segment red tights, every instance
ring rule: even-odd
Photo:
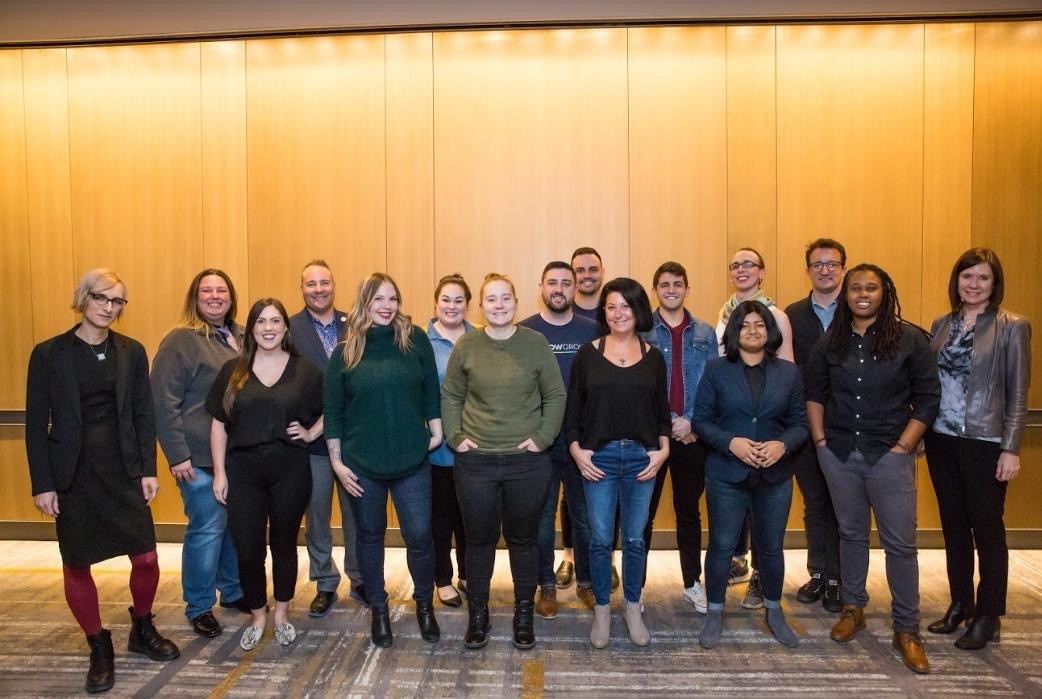
[[[92,636],[102,631],[98,593],[92,576],[90,567],[74,568],[63,566],[65,596],[69,607],[85,635]],[[150,613],[158,585],[159,573],[157,554],[154,549],[148,552],[129,557],[131,562],[130,587],[133,603],[134,615],[140,617]]]

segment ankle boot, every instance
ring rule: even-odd
[[[374,646],[382,648],[392,647],[393,639],[389,616],[389,608],[385,605],[380,606],[374,605],[371,608],[371,640]]]
[[[954,643],[957,648],[965,650],[975,650],[984,648],[988,642],[998,643],[1000,639],[1001,621],[999,616],[977,615],[969,621],[968,630]]]
[[[517,600],[515,604],[515,608],[513,620],[513,642],[515,647],[522,650],[527,650],[533,648],[535,644],[534,623],[534,602],[530,600]]]
[[[595,605],[594,610],[594,619],[590,633],[590,641],[594,648],[602,649],[607,646],[610,640],[610,634],[611,616],[610,605]]]
[[[132,625],[128,641],[128,651],[143,654],[156,661],[167,661],[175,659],[180,655],[178,647],[171,641],[163,637],[155,627],[153,621],[154,615],[150,613],[140,617],[135,616],[133,606],[127,609],[131,617]]]
[[[468,614],[469,618],[468,625],[464,638],[464,644],[466,649],[480,649],[487,644],[489,631],[491,626],[488,606],[487,602],[477,602],[468,600]]]
[[[85,637],[91,650],[90,659],[90,664],[86,679],[85,690],[89,693],[98,693],[107,691],[114,686],[114,652],[110,631],[104,629],[97,634]]]
[[[629,634],[631,642],[638,646],[646,646],[650,641],[650,634],[643,621],[640,602],[634,602],[624,601],[624,618]]]
[[[928,627],[928,631],[937,634],[949,634],[957,630],[960,625],[974,616],[974,603],[952,602],[942,618],[932,623]]]
[[[416,614],[421,636],[425,641],[433,643],[439,641],[440,637],[440,629],[436,620],[432,599],[424,602],[417,601],[416,606]]]

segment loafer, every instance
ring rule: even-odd
[[[892,645],[899,652],[906,667],[918,674],[928,674],[930,669],[923,641],[918,633],[894,632]]]
[[[233,609],[242,613],[250,614],[252,612],[244,597],[241,597],[231,602],[222,600],[219,604],[220,608]]]
[[[840,642],[847,642],[853,639],[856,633],[866,627],[863,608],[855,605],[844,605],[840,618],[833,626],[830,633],[830,638],[835,641]]]
[[[315,618],[325,617],[331,610],[338,598],[336,591],[323,591],[319,590],[310,605],[309,616]]]
[[[814,573],[811,577],[804,585],[799,588],[796,598],[800,603],[811,604],[818,602],[824,596],[826,587],[826,581],[821,573]]]
[[[574,581],[574,563],[567,561],[562,561],[555,573],[555,584],[558,589],[567,589]]]
[[[928,631],[937,634],[948,634],[952,633],[960,627],[964,621],[969,621],[974,615],[975,611],[973,603],[968,604],[963,602],[952,602],[942,618],[932,623],[928,627]]]
[[[222,629],[219,623],[213,615],[211,611],[207,611],[189,620],[196,633],[202,636],[210,638],[216,637],[222,633]]]
[[[822,606],[827,612],[838,613],[842,611],[843,605],[841,595],[841,585],[839,579],[828,579],[822,599]]]

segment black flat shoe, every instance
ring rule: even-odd
[[[318,591],[309,608],[309,616],[315,618],[324,617],[330,612],[338,598],[336,591]]]
[[[98,693],[107,691],[114,686],[114,651],[111,639],[111,633],[107,630],[103,630],[92,636],[87,636],[86,639],[91,650],[89,670],[86,677],[85,690],[89,693]]]
[[[371,639],[374,646],[382,648],[387,648],[392,646],[393,642],[393,637],[389,617],[389,610],[387,606],[379,607],[371,607]]]
[[[477,603],[470,601],[468,608],[469,622],[464,638],[464,647],[471,650],[483,648],[487,644],[491,625],[489,611],[487,603]]]
[[[200,635],[209,638],[216,637],[222,633],[222,629],[219,623],[209,610],[191,619],[191,624],[195,632]]]
[[[513,620],[513,642],[515,647],[522,650],[528,650],[533,648],[535,644],[534,623],[534,602],[530,600],[520,600],[515,602],[515,608]]]
[[[442,596],[440,589],[437,594],[439,602],[443,605],[448,607],[457,608],[462,605],[462,598],[458,591],[453,588],[455,594],[452,596],[447,598]]]
[[[999,643],[1000,639],[1001,622],[1000,617],[980,615],[972,618],[969,623],[968,630],[953,644],[958,648],[964,650],[976,650],[984,648],[990,642]]]
[[[432,601],[416,602],[416,614],[419,627],[423,640],[431,643],[438,642],[440,638],[440,629],[436,620]]]
[[[244,597],[240,597],[239,599],[228,602],[223,600],[218,604],[221,608],[238,610],[240,613],[251,614],[252,612]]]
[[[937,634],[950,634],[957,630],[962,623],[971,619],[974,615],[974,606],[972,603],[956,602],[952,602],[942,618],[932,623],[928,627],[928,631]]]

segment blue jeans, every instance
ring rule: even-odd
[[[656,479],[637,481],[636,476],[649,465],[649,458],[645,446],[630,440],[615,440],[593,453],[593,463],[606,474],[600,481],[584,481],[584,490],[591,533],[590,556],[590,568],[593,591],[598,605],[609,605],[611,589],[611,559],[614,534],[616,507],[621,511],[620,526],[623,552],[622,565],[623,590],[626,601],[640,602],[646,554],[643,535]]]
[[[555,585],[554,557],[555,543],[555,520],[560,485],[563,484],[572,527],[572,538],[577,584],[589,585],[591,580],[589,559],[590,527],[587,515],[582,476],[567,450],[554,448],[549,451],[552,466],[550,486],[541,516],[539,534],[539,587],[550,587]]]
[[[732,556],[739,541],[747,515],[751,510],[752,538],[765,599],[773,601],[780,601],[784,574],[784,536],[792,498],[792,479],[772,484],[762,480],[754,485],[727,482],[706,476],[707,507],[709,519],[709,542],[705,566],[708,602],[724,604]]]
[[[353,497],[353,509],[357,530],[357,551],[364,587],[374,608],[388,605],[384,575],[385,536],[387,525],[387,499],[389,493],[394,504],[402,535],[406,545],[407,563],[414,585],[413,598],[419,602],[429,602],[433,600],[434,568],[433,541],[431,531],[431,510],[432,492],[430,463],[425,461],[419,470],[409,476],[386,480],[369,478],[356,471],[358,481],[364,491],[362,497]]]
[[[213,476],[209,471],[195,468],[195,480],[189,483],[177,481],[183,502],[187,521],[182,550],[182,584],[187,618],[192,619],[212,609],[216,601],[216,590],[220,591],[222,601],[231,602],[243,598],[243,592],[240,586],[237,554],[227,524],[227,510],[214,497],[212,488]]]

